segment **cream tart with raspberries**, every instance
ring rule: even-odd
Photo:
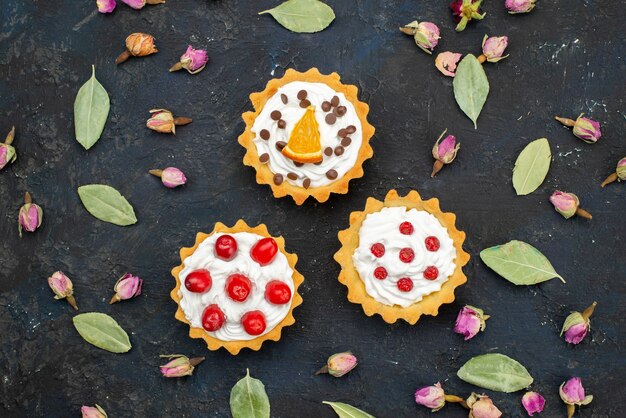
[[[299,206],[310,196],[321,202],[327,201],[331,193],[347,194],[349,180],[363,176],[362,163],[373,156],[373,152],[369,142],[374,133],[374,127],[367,122],[368,105],[358,100],[356,86],[341,84],[339,74],[322,75],[315,67],[303,73],[288,69],[282,78],[270,80],[264,91],[251,94],[250,98],[255,110],[242,115],[246,125],[245,131],[239,138],[239,143],[247,149],[243,163],[256,169],[256,179],[259,184],[269,184],[276,198],[290,195]]]
[[[461,248],[466,234],[455,228],[455,214],[442,212],[439,207],[439,201],[435,198],[423,201],[415,190],[402,197],[394,190],[390,190],[383,202],[369,197],[364,211],[350,213],[350,228],[339,232],[338,237],[343,247],[335,254],[335,259],[342,267],[338,280],[348,287],[348,298],[350,302],[361,304],[368,317],[379,313],[387,323],[394,323],[400,318],[414,325],[421,315],[437,315],[441,304],[454,302],[454,289],[468,280],[462,270],[471,257]]]
[[[294,324],[293,309],[303,302],[297,290],[304,278],[295,268],[298,256],[286,252],[283,237],[272,237],[264,224],[251,228],[243,220],[239,220],[231,229],[219,222],[210,234],[198,233],[194,247],[180,249],[181,264],[171,271],[177,283],[170,295],[179,305],[175,317],[190,326],[189,335],[193,338],[203,338],[211,351],[223,347],[233,354],[237,354],[243,347],[258,351],[265,340],[279,341],[283,327]]]

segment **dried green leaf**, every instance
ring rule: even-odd
[[[531,385],[533,381],[532,377],[524,366],[515,360],[505,355],[497,353],[491,353],[474,357],[469,360],[461,367],[457,373],[458,377],[463,380],[479,387],[496,391],[509,393],[521,390]]]
[[[86,149],[90,149],[99,139],[103,131],[110,107],[110,102],[108,93],[95,77],[95,67],[92,65],[92,76],[78,91],[74,104],[74,114],[75,132],[76,140]]]
[[[133,208],[130,204],[117,190],[107,185],[97,184],[78,187],[78,193],[83,204],[90,214],[103,221],[112,223],[121,226],[134,225],[137,221]]]
[[[83,339],[95,346],[104,350],[116,353],[124,353],[129,351],[132,347],[127,334],[118,324],[114,319],[107,315],[102,313],[93,312],[76,315],[73,319],[74,326]]]
[[[329,26],[331,22],[335,19],[335,15],[331,7],[318,0],[288,0],[274,8],[260,12],[259,14],[271,14],[279,24],[294,32],[303,33],[311,33],[318,32]]]
[[[324,401],[323,403],[331,406],[336,413],[340,418],[375,418],[374,416],[350,405],[345,403]]]
[[[565,281],[554,269],[550,262],[541,252],[531,245],[521,241],[514,240],[502,245],[496,246],[485,249],[480,252],[480,256],[485,264],[505,279],[517,285],[531,285],[540,283],[555,278],[559,278],[564,284]]]
[[[549,169],[551,161],[551,153],[549,143],[546,138],[540,138],[528,144],[519,155],[515,163],[512,181],[517,195],[526,195],[531,193],[537,189],[544,181]]]
[[[482,66],[474,55],[468,54],[463,59],[457,66],[453,83],[455,99],[463,112],[473,121],[475,129],[477,128],[476,122],[486,101],[489,91],[489,82]]]
[[[263,384],[260,380],[256,379],[250,377],[249,370],[246,370],[246,376],[237,382],[231,391],[230,398],[230,407],[233,418],[270,418],[270,403]]]

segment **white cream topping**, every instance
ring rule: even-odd
[[[311,182],[310,187],[317,187],[329,184],[341,178],[355,165],[362,142],[362,126],[353,104],[347,100],[344,94],[335,91],[325,84],[296,81],[289,83],[281,87],[265,104],[255,121],[251,131],[256,134],[254,141],[259,156],[266,153],[269,155],[269,167],[272,172],[282,174],[285,180],[294,185],[302,186],[304,178],[309,178]],[[353,140],[349,146],[344,147],[344,153],[338,156],[333,153],[330,157],[324,154],[322,164],[307,164],[297,167],[292,160],[284,156],[276,147],[276,142],[281,141],[287,143],[295,124],[301,119],[305,112],[305,108],[300,107],[297,95],[300,90],[307,91],[307,98],[315,108],[315,116],[319,126],[321,147],[323,151],[327,147],[334,149],[342,143],[337,131],[351,125],[356,126],[356,131],[348,136]],[[322,110],[322,102],[329,101],[336,95],[340,101],[339,105],[347,108],[346,114],[338,118],[333,125],[329,125],[325,120],[327,113]],[[286,124],[284,129],[278,128],[277,122],[271,119],[270,114],[276,110],[280,111]],[[258,135],[263,128],[270,132],[270,140],[264,140]],[[337,172],[337,179],[330,180],[325,174],[332,169]],[[295,180],[287,179],[287,173],[294,173],[299,177]],[[281,94],[287,95],[288,103],[284,104],[281,98]]]
[[[245,232],[230,234],[234,237],[238,246],[236,257],[229,261],[217,258],[214,251],[215,243],[218,237],[225,234],[215,234],[205,239],[198,247],[194,253],[183,261],[184,267],[179,275],[181,281],[180,292],[181,299],[180,307],[193,327],[202,328],[202,314],[208,305],[217,304],[227,317],[222,327],[214,332],[204,331],[222,341],[250,340],[259,336],[248,335],[241,324],[241,317],[249,311],[260,310],[265,315],[266,329],[261,335],[266,334],[278,325],[286,316],[290,309],[291,301],[283,305],[275,305],[266,300],[264,295],[266,284],[273,280],[281,280],[291,288],[292,298],[294,293],[293,270],[290,266],[286,256],[279,250],[270,265],[261,266],[250,258],[250,250],[263,236]],[[252,283],[251,291],[245,302],[237,302],[230,299],[225,288],[227,277],[238,272],[248,277]],[[200,269],[209,270],[212,280],[212,288],[204,293],[192,293],[185,286],[185,279],[190,272]]]
[[[359,246],[353,254],[353,263],[365,285],[367,293],[380,303],[407,307],[422,300],[424,296],[440,290],[443,283],[453,274],[455,267],[456,250],[453,242],[448,233],[435,216],[425,211],[403,207],[385,207],[379,212],[368,214],[362,224],[359,234]],[[414,287],[410,292],[401,292],[397,286],[398,280],[405,277],[412,279]],[[403,263],[399,257],[400,250],[407,247],[413,249],[415,257],[410,263]],[[440,247],[436,252],[427,251],[425,244],[425,239],[430,236],[438,237]],[[426,280],[422,274],[428,266],[435,266],[440,273],[436,280]],[[374,243],[382,243],[385,247],[385,254],[380,258],[375,257],[370,250]],[[400,232],[399,225],[407,220],[414,226],[414,232],[410,235],[405,235]],[[374,270],[381,265],[388,273],[387,279],[381,280],[374,277]]]

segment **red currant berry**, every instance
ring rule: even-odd
[[[210,304],[204,311],[202,317],[202,325],[205,330],[212,332],[219,330],[225,322],[225,316],[223,312],[217,304]]]
[[[439,272],[436,266],[430,266],[425,269],[425,270],[423,274],[424,278],[428,280],[436,280],[438,277]]]
[[[385,253],[385,248],[383,244],[379,243],[376,243],[372,245],[370,250],[373,255],[378,258],[382,257]]]
[[[413,288],[413,281],[409,278],[405,277],[398,280],[397,285],[398,289],[403,292],[410,292]]]
[[[400,232],[405,235],[410,235],[414,232],[414,228],[412,224],[410,222],[406,221],[407,222],[402,222],[399,227]]]
[[[260,335],[265,331],[266,327],[265,317],[263,313],[257,310],[248,312],[242,316],[241,321],[245,331],[250,335]]]
[[[270,303],[280,305],[288,303],[291,299],[291,290],[287,284],[281,281],[277,280],[273,280],[266,284],[265,293],[265,297]]]
[[[217,257],[223,260],[228,261],[232,260],[236,255],[238,246],[235,238],[230,235],[225,234],[220,236],[215,243],[215,252]]]
[[[190,272],[185,279],[185,286],[190,292],[199,293],[203,293],[209,290],[212,286],[212,279],[209,271],[204,269],[201,269]]]
[[[268,237],[260,240],[252,247],[250,255],[252,259],[258,263],[262,266],[268,265],[272,262],[276,255],[278,251],[278,247],[276,242],[272,237]]]
[[[425,240],[425,245],[427,250],[433,252],[437,251],[440,247],[440,242],[437,237],[433,236],[428,236]]]
[[[377,279],[382,280],[386,279],[388,275],[387,270],[383,267],[377,267],[374,271],[374,277]]]
[[[399,255],[400,260],[405,263],[409,263],[414,260],[415,255],[413,249],[407,247],[400,250]]]
[[[245,276],[241,274],[232,274],[227,278],[226,283],[226,290],[229,297],[233,300],[238,302],[242,302],[246,300],[250,293],[251,289],[251,283],[250,279]]]

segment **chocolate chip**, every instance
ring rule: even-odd
[[[269,154],[267,153],[263,153],[259,158],[260,162],[263,163],[267,163],[269,160]]]
[[[347,110],[348,109],[344,106],[339,106],[335,108],[333,113],[334,113],[338,116],[342,116],[346,114]]]
[[[322,110],[325,112],[326,112],[330,111],[332,106],[331,106],[330,102],[326,101],[324,101],[321,105]]]
[[[276,110],[274,111],[272,111],[270,115],[271,119],[277,121],[281,119],[282,115],[280,111]]]
[[[338,136],[342,138],[346,137],[348,134],[348,133],[345,128],[344,130],[343,128],[338,131]]]
[[[301,90],[297,93],[297,97],[299,100],[303,100],[307,98],[307,91],[305,90]]]
[[[300,105],[301,108],[306,108],[310,106],[311,104],[312,103],[308,100],[305,99],[301,101],[299,105]]]
[[[317,166],[321,165],[323,161],[320,161],[315,163],[313,164]]]
[[[352,141],[350,137],[346,137],[342,139],[341,144],[342,146],[346,147],[350,145]]]
[[[277,124],[278,128],[283,129],[286,127],[286,121],[282,119],[278,120]]]
[[[328,179],[333,180],[337,178],[338,174],[336,170],[332,169],[328,171],[327,171],[326,175]]]
[[[266,129],[262,129],[259,134],[262,139],[264,140],[268,140],[270,137],[270,132]]]
[[[294,162],[294,165],[297,167],[301,167],[305,164],[298,162]]]
[[[338,156],[342,155],[344,152],[344,148],[341,146],[337,146],[334,150],[335,155]]]
[[[330,113],[326,115],[325,120],[327,124],[332,125],[336,122],[336,117],[334,114]]]
[[[283,175],[278,173],[274,175],[273,180],[276,185],[278,185],[282,184],[283,180]]]
[[[311,180],[309,178],[305,178],[303,181],[303,186],[306,190],[307,189],[310,187]]]
[[[285,94],[281,94],[281,102],[282,100],[283,104],[287,104],[288,102],[288,98]]]
[[[337,96],[333,96],[330,103],[331,103],[332,107],[336,107],[338,106],[340,101],[338,97]]]
[[[356,127],[354,125],[350,125],[345,128],[347,133],[350,134],[355,133],[356,131]]]
[[[327,156],[331,156],[333,153],[333,149],[330,147],[326,147],[324,150],[324,154]]]
[[[298,177],[296,173],[291,172],[287,174],[287,177],[291,180],[297,180]]]
[[[278,151],[282,151],[283,149],[287,144],[286,142],[282,141],[277,141],[275,145]]]

